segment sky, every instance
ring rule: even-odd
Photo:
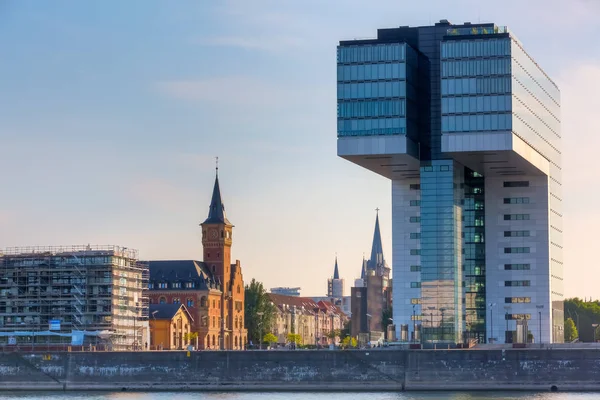
[[[600,225],[598,166],[594,161],[600,147],[598,115],[600,108],[600,0],[410,1],[358,1],[204,0],[168,2],[154,0],[104,1],[68,1],[0,0],[0,248],[37,245],[112,244],[138,249],[142,259],[198,259],[202,258],[200,223],[207,217],[215,173],[215,156],[219,157],[219,180],[228,218],[235,225],[232,254],[242,262],[245,282],[255,278],[269,288],[279,286],[302,287],[302,295],[325,296],[336,255],[347,292],[360,271],[363,254],[369,255],[377,207],[379,211],[385,256],[391,266],[391,182],[336,156],[336,44],[341,40],[375,37],[377,28],[429,25],[445,18],[452,22],[491,22],[511,28],[528,52],[560,86],[562,106],[565,296],[598,297],[599,274],[595,228]]]

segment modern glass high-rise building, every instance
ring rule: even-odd
[[[472,338],[482,342],[513,342],[519,333],[528,331],[535,342],[563,342],[563,296],[561,160],[560,143],[560,95],[558,87],[528,54],[518,39],[506,28],[491,23],[454,25],[444,19],[433,26],[379,29],[376,39],[341,41],[337,50],[338,155],[392,180],[393,318],[397,331],[404,325],[411,331],[420,324],[422,341],[460,343]]]

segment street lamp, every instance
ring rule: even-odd
[[[537,310],[538,308],[539,320],[539,335],[540,345],[543,343],[542,338],[542,310],[544,307],[544,305],[536,305]]]
[[[371,343],[371,333],[370,324],[371,314],[367,313],[366,312],[367,322],[368,336],[369,346]]]
[[[262,329],[261,331],[263,320],[262,322],[262,317],[264,314],[264,312],[257,312],[256,315],[260,317],[261,317],[258,322],[259,332],[259,350],[262,350]]]
[[[433,306],[428,306],[428,308],[430,311],[430,319],[431,337],[431,338],[432,343],[434,338],[433,325],[433,310],[436,308]]]
[[[493,324],[493,307],[497,304],[495,303],[491,303],[489,304],[490,312],[490,343],[493,343],[494,339]]]
[[[511,307],[510,306],[506,306],[504,307],[505,311],[506,328],[505,335],[505,344],[506,342],[507,344],[509,335],[508,336],[509,328],[509,312],[511,309]],[[512,343],[512,340],[511,341]]]

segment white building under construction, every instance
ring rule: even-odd
[[[148,267],[138,260],[137,250],[116,246],[85,246],[78,246],[9,248],[0,253],[0,346],[32,346],[101,345],[114,350],[129,350],[144,347],[149,338],[148,317]]]

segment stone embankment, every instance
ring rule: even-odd
[[[311,351],[177,352],[0,353],[0,390],[109,390],[113,391],[192,390],[277,390],[292,391],[315,390],[347,391],[458,390],[578,390],[600,390],[600,351],[588,349],[549,350],[545,349],[489,350],[393,350]]]

